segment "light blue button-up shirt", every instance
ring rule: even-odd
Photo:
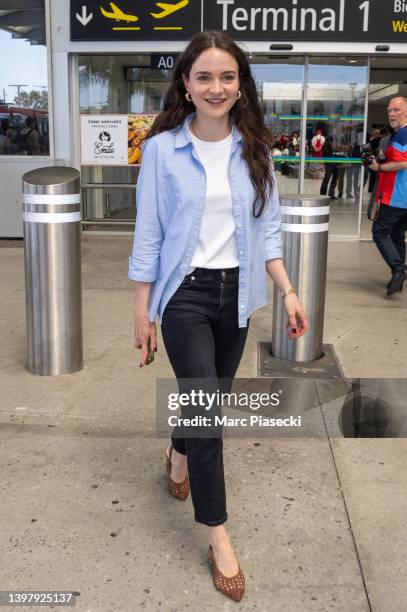
[[[168,301],[175,292],[188,272],[198,240],[206,197],[206,175],[190,137],[186,123],[194,117],[192,112],[179,128],[163,132],[147,140],[143,146],[142,162],[137,183],[137,214],[132,255],[129,259],[129,279],[154,283],[151,290],[148,315],[150,321],[154,321],[157,314],[161,318]],[[281,224],[276,180],[265,210],[259,218],[254,217],[252,210],[255,191],[251,182],[248,165],[242,157],[242,137],[236,126],[232,126],[232,140],[228,170],[236,232],[237,253],[239,262],[238,315],[239,327],[246,327],[248,318],[254,310],[268,304],[266,261],[282,257]]]

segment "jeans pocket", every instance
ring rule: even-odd
[[[192,273],[187,275],[186,275],[180,285],[179,288],[186,288],[190,287],[195,279],[195,277]]]

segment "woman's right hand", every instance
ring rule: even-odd
[[[145,365],[148,355],[148,341],[150,340],[151,349],[155,352],[157,351],[157,336],[155,323],[151,323],[148,319],[147,313],[143,314],[135,314],[135,330],[134,345],[136,349],[141,349],[141,358],[139,367],[143,367]]]

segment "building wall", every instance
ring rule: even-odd
[[[1,223],[0,237],[22,236],[21,210],[20,206],[21,178],[24,173],[36,167],[59,164],[70,165],[80,168],[79,141],[79,113],[78,108],[77,53],[131,53],[155,51],[179,52],[185,47],[186,41],[169,42],[149,41],[115,42],[70,42],[70,3],[65,0],[46,0],[47,16],[47,40],[49,47],[49,75],[50,153],[49,158],[28,158],[24,159],[0,158],[0,180],[3,187],[2,197],[3,201]],[[331,54],[351,55],[376,54],[376,43],[318,43],[302,42],[293,44],[293,50],[284,54],[320,54],[324,56]],[[240,43],[246,51],[270,53],[270,40],[244,42]],[[407,43],[391,43],[390,54],[407,54]]]

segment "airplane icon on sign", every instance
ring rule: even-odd
[[[113,19],[117,21],[121,21],[132,22],[138,21],[140,19],[135,15],[127,14],[122,11],[115,3],[109,2],[112,12],[108,12],[101,7],[100,8],[102,15],[109,19]]]
[[[175,4],[171,4],[162,2],[157,2],[156,5],[163,11],[160,13],[150,13],[154,18],[159,19],[166,17],[171,14],[185,7],[189,4],[189,0],[181,0]]]

